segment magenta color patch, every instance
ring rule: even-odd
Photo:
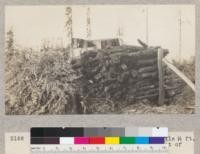
[[[76,145],[77,144],[89,144],[89,138],[87,137],[75,137],[74,141]]]

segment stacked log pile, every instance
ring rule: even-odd
[[[82,54],[80,59],[77,59],[72,62],[72,67],[77,73],[79,77],[77,80],[79,81],[83,97],[92,98],[105,98],[105,100],[110,100],[115,103],[119,102],[125,105],[146,99],[150,100],[154,100],[154,102],[158,100],[158,66],[157,59],[158,47],[149,47],[127,46],[121,46],[112,48],[108,49],[100,50],[87,51]],[[164,58],[167,54],[168,50],[164,49]]]

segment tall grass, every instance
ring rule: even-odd
[[[43,51],[35,51],[31,50],[15,49],[14,53],[10,54],[8,50],[6,53],[6,67],[5,71],[6,87],[5,91],[6,109],[6,114],[62,114],[71,113],[73,106],[72,99],[75,88],[75,86],[73,83],[74,73],[70,67],[68,53],[68,49],[61,49],[58,51],[51,50]]]

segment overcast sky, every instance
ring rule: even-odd
[[[181,42],[182,55],[181,55],[184,60],[195,54],[195,5],[127,5],[97,5],[95,6],[72,6],[73,14],[73,33],[75,37],[86,38],[86,12],[88,7],[90,7],[91,15],[91,34],[93,39],[104,38],[112,38],[117,37],[117,31],[120,25],[123,29],[123,39],[126,44],[138,45],[137,40],[139,38],[146,42],[147,34],[147,26],[148,28],[148,43],[152,46],[161,46],[170,50],[171,53],[169,57],[176,58],[179,56],[179,46]],[[66,33],[64,25],[66,20],[65,13],[65,8],[68,6],[6,6],[6,31],[11,28],[14,30],[16,42],[25,47],[40,47],[42,40],[49,40],[55,43],[66,44]],[[179,20],[180,16],[181,11],[182,22],[181,27],[182,30],[180,43],[180,24]],[[146,21],[146,13],[148,7],[148,24]]]

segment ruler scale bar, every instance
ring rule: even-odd
[[[167,154],[168,152],[168,146],[166,145],[156,145],[152,146],[148,145],[136,145],[132,146],[128,145],[114,145],[110,146],[106,145],[102,146],[98,145],[99,146],[93,145],[89,145],[91,146],[86,145],[80,146],[76,145],[70,146],[62,146],[64,145],[55,146],[45,145],[47,146],[41,145],[37,145],[39,146],[31,146],[31,150],[32,154],[41,153],[50,153],[48,152],[57,153],[64,153],[62,154],[69,153],[91,153],[93,152],[94,154],[97,153],[135,153],[163,153]]]

